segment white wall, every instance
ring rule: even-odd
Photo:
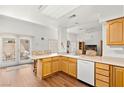
[[[124,46],[110,46],[106,45],[106,30],[105,21],[117,18],[124,16],[124,6],[114,6],[112,7],[107,9],[111,10],[113,11],[104,11],[103,14],[108,14],[106,15],[102,15],[100,19],[100,20],[102,23],[102,31],[103,45],[103,56],[115,57],[124,58]]]
[[[77,34],[71,33],[67,33],[67,40],[74,42],[78,41],[77,40]]]
[[[66,52],[67,48],[67,28],[63,27],[58,27],[58,49],[59,51],[57,52]],[[62,45],[63,42],[63,47]]]
[[[89,32],[91,33],[85,32],[78,34],[78,41],[84,41],[86,43],[84,44],[90,45],[94,44],[98,44],[102,38],[101,35],[102,37],[101,33],[102,35],[101,31],[95,31],[91,32],[93,31]]]
[[[115,57],[124,58],[124,46],[110,46],[106,45],[106,27],[104,22],[102,25],[102,31],[103,35],[102,33],[103,37],[103,56]]]
[[[84,41],[86,45],[97,45],[97,49],[98,49],[98,51],[100,50],[100,40],[102,40],[102,32],[101,29],[93,29],[93,30],[86,31],[79,34],[78,34],[78,36],[77,36],[77,41],[79,42],[79,41]],[[99,53],[99,52],[98,52]]]
[[[58,33],[56,29],[52,29],[47,27],[32,23],[20,20],[5,16],[0,15],[0,33],[12,33],[19,34],[23,35],[34,36],[32,43],[32,46],[33,50],[43,50],[48,49],[48,40],[46,39],[56,39],[57,41],[58,37]],[[45,39],[43,42],[41,39],[41,37],[44,37]]]
[[[70,47],[69,51],[72,53],[75,53],[77,49],[77,34],[71,33],[68,32],[67,35],[67,40],[71,41],[70,42]]]
[[[102,39],[102,30],[100,25],[98,26],[96,26],[90,29],[88,29],[83,31],[72,29],[68,29],[70,30],[74,30],[78,33],[75,33],[71,32],[73,33],[68,33],[67,37],[69,37],[67,39],[74,43],[78,43],[76,45],[77,50],[78,49],[79,41],[81,41],[85,42],[86,45],[97,45],[97,48],[99,52],[98,51],[98,55],[100,53],[99,49],[100,51],[100,42]]]

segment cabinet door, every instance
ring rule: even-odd
[[[118,67],[114,67],[113,72],[113,86],[116,87],[124,87],[124,68]]]
[[[59,60],[59,71],[62,71],[62,57],[60,55]]]
[[[42,62],[42,75],[43,77],[51,74],[51,61],[44,61],[46,62]]]
[[[62,61],[61,66],[62,66],[61,69],[63,72],[68,73],[68,62],[66,61]]]
[[[112,45],[119,45],[124,44],[123,39],[123,22],[122,18],[114,20],[108,22],[107,25],[107,44]]]
[[[52,73],[58,72],[59,70],[59,60],[53,60],[52,63]]]
[[[123,18],[123,44],[124,42],[124,16]]]
[[[70,75],[74,77],[78,76],[77,75],[77,66],[76,62],[69,62],[68,72],[69,74]]]

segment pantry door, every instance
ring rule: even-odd
[[[31,38],[19,38],[19,49],[20,47],[19,52],[19,64],[27,63],[31,63],[32,62],[31,57]]]

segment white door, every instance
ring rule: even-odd
[[[0,38],[1,43],[0,44],[0,64],[1,62],[0,66],[9,66],[18,64],[17,53],[17,41],[16,37],[12,36],[8,37],[10,36],[6,37],[8,36],[4,36]]]
[[[32,62],[31,61],[31,57],[30,59],[31,53],[31,39],[29,38],[20,38],[19,41],[19,64],[28,63]]]
[[[30,57],[31,55],[31,38],[22,38],[12,35],[4,35],[0,37],[0,67],[3,67],[16,65],[21,64],[28,63],[32,62]]]

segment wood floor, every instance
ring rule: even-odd
[[[63,73],[60,73],[60,72],[53,75],[43,80],[39,80],[34,74],[33,72],[33,68],[32,64],[28,64],[24,65],[12,67],[9,67],[0,69],[0,87],[87,87],[89,86],[77,80],[76,79],[69,76]]]

